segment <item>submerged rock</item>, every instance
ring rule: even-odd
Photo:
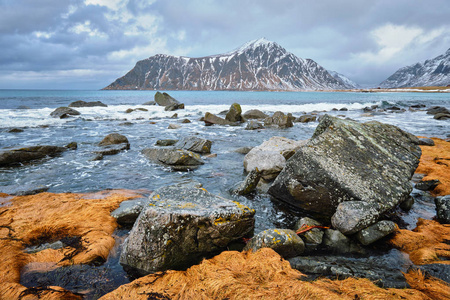
[[[80,115],[81,113],[74,109],[67,107],[60,107],[56,109],[50,114],[50,115],[55,118],[61,118],[59,119],[67,118],[70,116],[76,115]]]
[[[235,202],[214,195],[203,189],[195,188],[181,188],[177,186],[168,186],[159,189],[150,195],[148,204],[139,216],[128,237],[124,244],[124,248],[120,258],[120,263],[136,273],[143,274],[171,269],[182,269],[197,263],[204,257],[209,257],[225,249],[232,242],[252,234],[254,226],[254,210]]]
[[[107,107],[107,105],[99,101],[86,102],[82,100],[80,100],[70,103],[68,107]]]
[[[141,151],[145,157],[154,162],[169,166],[174,170],[187,171],[196,169],[200,165],[204,164],[203,160],[201,159],[200,155],[190,151],[177,149],[159,148],[147,148]]]
[[[196,152],[197,153],[206,154],[211,152],[211,148],[212,142],[209,140],[201,138],[194,136],[187,136],[178,141],[174,146],[175,148],[180,149],[184,149],[190,151]]]
[[[41,146],[34,146],[16,149],[12,149],[4,150],[0,151],[0,166],[12,166],[17,165],[35,160],[40,159],[47,157],[54,157],[59,155],[63,152],[67,150],[67,148],[63,147],[47,145],[43,145]]]
[[[0,191],[1,193],[5,193],[9,195],[21,196],[28,195],[34,195],[40,193],[45,192],[50,188],[47,186],[39,185],[27,184],[25,185],[19,185],[21,186],[14,185],[2,186],[0,187]]]
[[[359,123],[355,121],[339,119],[325,114],[312,137],[307,144],[299,148],[286,164],[286,166],[269,189],[269,194],[275,198],[301,209],[319,214],[324,218],[333,216],[332,221],[333,226],[346,234],[352,234],[375,223],[381,214],[394,207],[406,200],[412,190],[410,180],[419,163],[421,152],[416,137],[394,126],[375,122]]]
[[[341,279],[350,277],[365,278],[372,280],[379,286],[387,288],[405,288],[409,287],[402,273],[407,271],[408,266],[413,264],[409,260],[405,260],[404,256],[397,250],[392,250],[393,253],[388,256],[375,256],[360,258],[355,258],[344,256],[300,256],[289,259],[292,268],[300,270],[303,274],[311,275],[315,278],[325,276],[334,279],[338,277]]]
[[[270,229],[263,231],[253,237],[247,244],[243,250],[251,250],[254,252],[261,248],[271,248],[279,254],[286,259],[294,257],[300,255],[304,252],[305,247],[304,243],[300,237],[293,231],[288,229]]]

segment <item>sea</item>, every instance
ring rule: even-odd
[[[384,92],[369,93],[355,92],[258,92],[214,91],[166,91],[173,97],[185,104],[185,109],[166,112],[162,106],[142,104],[154,100],[155,91],[7,90],[0,90],[0,150],[38,145],[52,145],[63,146],[75,141],[78,145],[77,149],[64,152],[61,156],[45,159],[15,167],[0,167],[0,193],[5,187],[44,186],[52,193],[71,192],[83,193],[111,189],[127,189],[147,191],[147,194],[162,186],[193,181],[198,181],[211,193],[236,201],[255,209],[255,233],[270,228],[290,228],[298,217],[275,202],[266,194],[251,195],[247,197],[234,195],[229,191],[246,177],[243,165],[244,155],[235,151],[240,147],[256,147],[273,136],[280,136],[295,140],[305,140],[311,137],[319,122],[297,123],[288,129],[270,128],[258,130],[245,130],[246,124],[235,126],[206,126],[200,119],[207,112],[221,115],[234,103],[240,104],[243,112],[253,109],[258,109],[270,115],[279,110],[297,117],[306,113],[320,115],[329,114],[362,122],[375,121],[391,124],[418,136],[448,138],[450,134],[450,120],[434,120],[432,115],[426,114],[426,109],[433,106],[443,106],[450,109],[450,93]],[[206,163],[194,171],[181,172],[150,162],[140,153],[143,149],[151,147],[160,139],[178,139],[192,134],[212,141],[211,152],[217,156],[203,158]],[[114,132],[125,135],[130,143],[130,149],[116,155],[106,156],[101,160],[94,160],[99,142],[107,135]],[[414,207],[404,219],[410,229],[414,228],[418,217],[431,219],[435,214],[433,201],[419,193]],[[53,118],[49,114],[60,106],[67,106],[76,100],[91,101],[100,101],[108,107],[74,108],[82,114],[66,119]],[[109,259],[102,268],[109,271],[111,283],[110,290],[130,280],[120,267],[117,256]],[[377,106],[385,111],[369,114],[362,109]],[[116,231],[118,241],[127,235],[127,231]],[[129,109],[144,108],[148,111],[125,112]],[[179,124],[179,129],[168,129],[169,124]],[[410,109],[411,105],[426,105],[420,109]],[[9,132],[20,128],[23,132]],[[180,123],[187,118],[191,123]],[[394,106],[401,110],[388,110]],[[100,271],[96,270],[93,279]]]

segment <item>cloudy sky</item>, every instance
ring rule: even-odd
[[[159,53],[197,57],[227,52],[236,48],[248,41],[263,37],[276,42],[299,57],[313,59],[327,69],[337,71],[361,84],[375,86],[401,67],[443,54],[450,46],[450,6],[448,0],[367,0],[172,0],[0,0],[0,89],[16,88],[21,89],[101,89],[130,70],[137,61]]]

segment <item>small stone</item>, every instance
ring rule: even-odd
[[[162,140],[157,140],[155,145],[160,146],[171,146],[178,142],[178,140],[172,139],[166,139]]]
[[[317,228],[312,229],[300,234],[300,236],[304,239],[306,248],[308,251],[312,251],[316,249],[320,245],[321,245],[324,233],[321,229]],[[323,225],[319,222],[315,220],[308,217],[303,217],[296,223],[295,230],[296,232],[305,227],[302,226],[321,226]]]
[[[443,196],[435,198],[435,202],[437,215],[437,218],[440,223],[446,224],[450,224],[450,195],[445,195],[447,196]]]
[[[65,146],[66,148],[72,150],[76,150],[78,145],[77,146],[77,142],[72,142]]]
[[[240,195],[246,195],[252,192],[256,189],[260,179],[261,179],[261,172],[256,168],[248,173],[248,174],[243,182],[239,184],[237,188],[233,190],[233,193]]]
[[[440,182],[439,180],[435,179],[433,180],[429,180],[421,181],[415,184],[415,188],[424,191],[431,191],[435,189]]]
[[[130,113],[134,111],[134,109],[129,108],[124,112],[126,113]]]
[[[250,122],[249,120],[245,129],[246,130],[255,130],[262,129],[264,128],[263,124],[254,120],[250,120]]]
[[[181,128],[181,125],[177,124],[175,124],[171,123],[170,125],[169,123],[168,129],[177,129]]]
[[[8,131],[10,133],[20,133],[24,131],[23,129],[17,128],[13,128]]]
[[[303,241],[294,231],[287,229],[268,229],[254,236],[247,244],[243,250],[251,250],[254,252],[261,248],[271,248],[279,254],[286,259],[294,257],[302,254],[305,250],[305,246]]]

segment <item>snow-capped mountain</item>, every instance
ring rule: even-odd
[[[346,76],[335,71],[332,71],[328,70],[328,71],[333,77],[339,81],[348,89],[352,89],[359,88],[359,85],[350,79],[346,77]]]
[[[445,54],[436,57],[421,63],[417,63],[413,65],[401,68],[380,84],[380,87],[386,88],[407,87],[432,86],[446,86],[450,84],[450,49],[448,49]]]
[[[135,67],[124,76],[119,78],[104,89],[133,89],[144,90],[148,89],[165,90],[280,90],[289,91],[327,89],[341,89],[346,87],[343,83],[332,76],[322,67],[312,60],[299,58],[276,43],[262,38],[247,43],[232,52],[204,57],[194,58],[159,54],[137,62]]]

